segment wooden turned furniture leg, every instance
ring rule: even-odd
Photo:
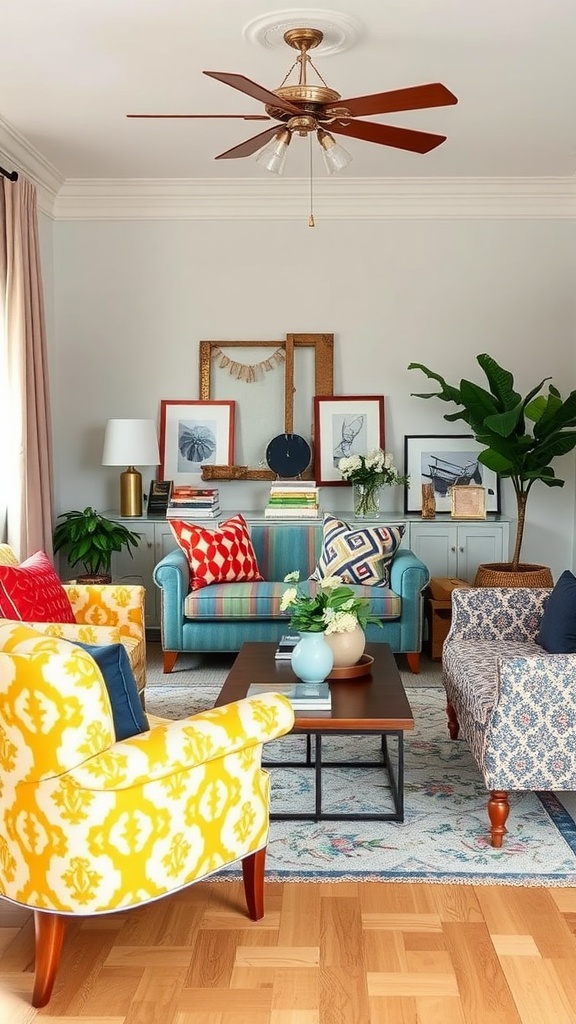
[[[456,712],[452,704],[449,701],[446,706],[446,710],[448,721],[448,727],[450,738],[454,740],[458,738],[460,728]]]
[[[35,976],[32,1000],[32,1005],[36,1008],[41,1008],[47,1004],[51,996],[60,958],[65,929],[66,918],[59,914],[34,911],[35,939]]]
[[[163,671],[165,674],[171,672],[176,662],[179,652],[169,651],[163,651]]]
[[[502,844],[503,838],[507,831],[505,827],[505,823],[508,817],[510,808],[507,791],[491,791],[488,803],[488,812],[491,825],[491,845],[496,848],[501,848]]]
[[[255,921],[260,920],[264,914],[264,875],[266,852],[266,847],[242,859],[242,866],[245,897],[250,918]]]
[[[406,654],[408,665],[410,669],[413,674],[418,674],[420,671],[420,652],[411,652]]]

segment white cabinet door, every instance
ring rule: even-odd
[[[118,517],[116,521],[120,522],[133,532],[140,535],[140,539],[137,549],[131,549],[133,558],[127,549],[114,553],[111,566],[113,582],[142,585],[146,588],[145,621],[146,627],[155,627],[158,623],[154,590],[157,590],[152,579],[152,572],[156,561],[155,556],[155,524],[144,521]]]
[[[412,550],[427,566],[431,576],[461,578],[473,583],[479,564],[507,561],[508,557],[508,545],[509,525],[507,521],[492,522],[488,520],[464,524],[436,519],[428,522],[411,523],[410,540]]]
[[[413,552],[422,560],[429,570],[431,576],[446,577],[455,577],[457,573],[457,528],[449,522],[433,520],[419,523],[412,523],[410,529],[410,546]]]

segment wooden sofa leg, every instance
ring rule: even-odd
[[[448,729],[451,740],[456,740],[458,737],[460,727],[456,712],[452,704],[449,701],[446,706],[446,710],[448,721]]]
[[[36,1008],[41,1008],[47,1004],[51,996],[60,958],[65,929],[66,916],[53,913],[34,911],[35,939],[35,976],[32,1000],[32,1005]]]
[[[420,652],[411,652],[406,654],[406,658],[410,669],[413,674],[418,674],[420,671]]]
[[[508,791],[491,791],[488,803],[488,812],[491,825],[491,845],[496,848],[501,848],[504,835],[508,832],[505,825],[510,809],[508,795]]]
[[[174,667],[178,656],[179,652],[169,651],[163,651],[163,673],[170,673]]]
[[[249,855],[242,860],[242,865],[244,888],[248,912],[251,919],[255,921],[260,920],[264,914],[264,875],[266,852],[266,846],[264,848]]]

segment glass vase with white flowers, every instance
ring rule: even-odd
[[[394,464],[393,455],[379,448],[374,448],[364,455],[357,454],[341,458],[338,463],[338,469],[343,479],[352,483],[353,489],[354,514],[358,517],[379,516],[379,497],[380,489],[386,485],[394,486],[409,484],[409,476],[400,474]]]

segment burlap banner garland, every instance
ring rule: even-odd
[[[212,356],[219,368],[227,370],[236,379],[250,383],[262,380],[265,372],[273,371],[279,364],[285,363],[285,352],[284,348],[279,348],[269,357],[253,364],[244,364],[227,356],[221,349],[214,347],[212,351]]]

